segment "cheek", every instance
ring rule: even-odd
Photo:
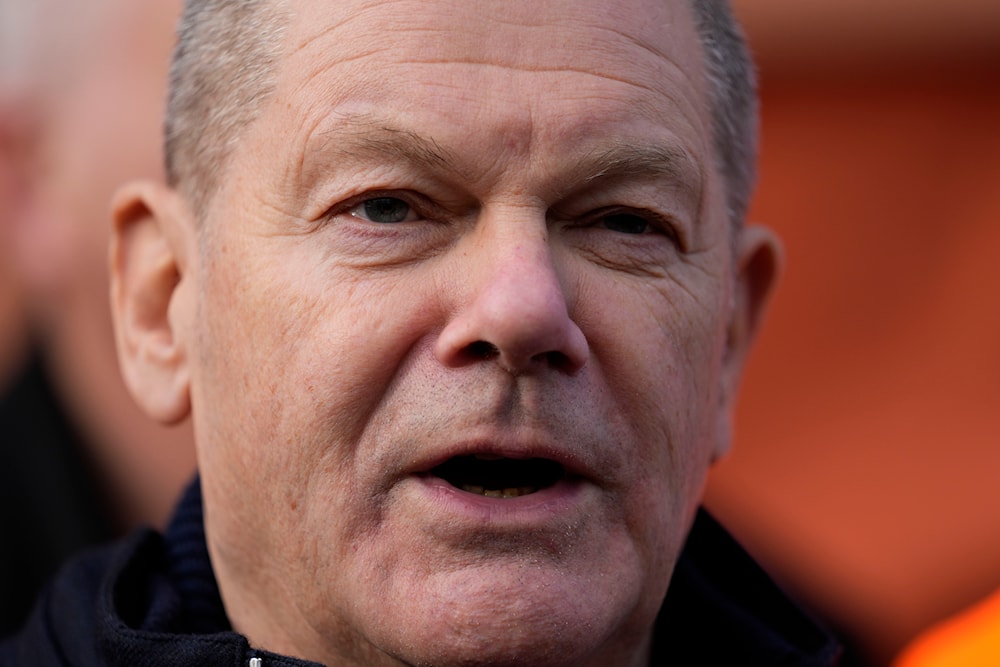
[[[208,275],[198,321],[200,360],[194,364],[193,395],[203,477],[212,476],[231,498],[243,498],[232,522],[236,539],[249,523],[276,536],[289,535],[290,523],[326,524],[332,511],[353,521],[348,490],[359,482],[364,435],[401,364],[419,340],[430,312],[433,296],[413,294],[412,281],[362,280],[352,273],[291,250],[284,255],[269,246],[266,263],[255,262],[255,254],[240,248],[241,260],[229,257]],[[237,245],[231,242],[223,252],[235,252]]]
[[[719,394],[721,362],[725,339],[725,295],[717,283],[699,291],[683,289],[681,283],[612,283],[591,281],[582,292],[589,297],[577,304],[578,317],[591,345],[592,359],[607,382],[612,409],[609,419],[615,419],[637,449],[630,469],[622,478],[635,483],[629,492],[632,530],[647,533],[650,540],[656,539],[656,530],[668,527],[662,534],[677,536],[677,517],[693,517],[710,463]]]
[[[620,409],[633,417],[634,423],[654,430],[646,436],[659,435],[671,444],[697,442],[693,433],[675,433],[676,429],[695,424],[713,412],[712,401],[718,390],[725,339],[725,295],[715,287],[698,292],[688,291],[678,285],[634,284],[593,285],[586,301],[580,300],[576,315],[588,339],[593,358],[598,364]]]

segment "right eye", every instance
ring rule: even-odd
[[[374,223],[387,224],[417,221],[418,216],[407,202],[400,198],[387,196],[368,198],[352,208],[348,211],[351,215],[360,219]]]

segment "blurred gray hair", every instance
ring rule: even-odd
[[[178,31],[178,43],[173,56],[165,131],[165,153],[168,182],[184,194],[200,218],[217,188],[228,158],[242,131],[255,117],[263,101],[273,93],[275,71],[287,18],[283,0],[187,0]],[[755,72],[744,37],[733,15],[728,0],[688,0],[705,55],[716,167],[725,181],[727,212],[734,225],[742,225],[756,178],[758,108]]]

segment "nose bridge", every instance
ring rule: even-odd
[[[448,365],[452,366],[492,357],[509,372],[520,373],[541,364],[572,372],[582,366],[588,354],[586,342],[582,332],[570,316],[574,295],[568,293],[550,243],[543,212],[535,213],[526,208],[512,209],[508,208],[481,219],[462,256],[462,294],[451,321],[446,325],[438,344],[439,357]]]
[[[568,315],[567,299],[548,239],[547,230],[505,230],[501,233],[490,235],[481,241],[480,254],[483,270],[475,298],[481,302],[480,306],[496,314],[503,324],[508,316],[516,313],[524,317],[540,318],[553,316],[560,312]]]

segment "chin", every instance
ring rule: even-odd
[[[653,619],[637,610],[638,599],[626,600],[618,599],[596,586],[564,581],[547,581],[528,566],[503,581],[478,579],[464,586],[455,582],[446,590],[447,596],[427,593],[408,617],[414,622],[396,625],[395,650],[390,652],[408,664],[424,666],[517,666],[548,667],[641,664],[635,658],[648,654],[648,637],[631,629],[651,626]]]
[[[422,646],[411,646],[403,654],[405,663],[416,666],[437,667],[505,667],[510,666],[561,667],[593,665],[626,664],[603,658],[604,652],[600,646],[591,646],[594,637],[575,628],[548,623],[544,632],[537,627],[523,633],[517,626],[509,627],[473,628],[459,629],[445,637],[427,636],[421,638]]]

